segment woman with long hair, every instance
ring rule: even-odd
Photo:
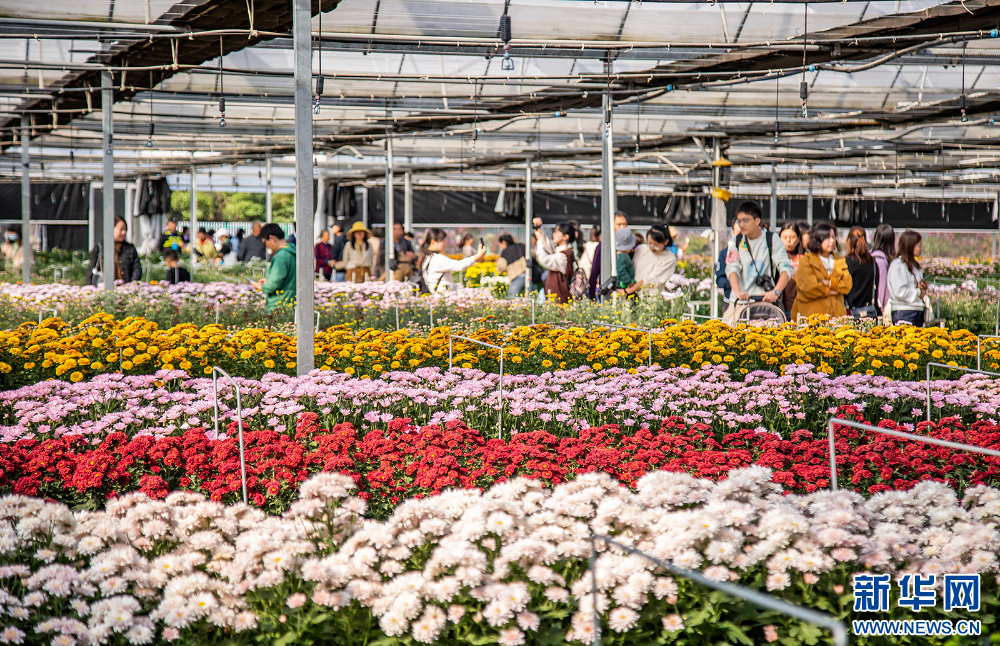
[[[578,264],[582,270],[583,268],[589,279],[595,261],[597,248],[601,240],[601,229],[598,224],[590,228],[590,239],[583,244],[583,250],[579,257]]]
[[[896,237],[893,227],[883,223],[876,228],[871,253],[876,267],[876,279],[878,292],[877,303],[880,311],[884,310],[889,298],[887,283],[890,264],[896,255]]]
[[[822,222],[815,225],[810,232],[808,250],[801,259],[795,275],[797,286],[797,295],[791,311],[792,319],[796,321],[799,315],[808,316],[818,314],[826,314],[832,317],[841,317],[847,314],[843,297],[852,289],[852,281],[844,259],[834,253],[838,250],[837,229],[831,224]]]
[[[545,248],[543,232],[539,229],[535,229],[536,246],[536,255],[539,265],[549,271],[545,283],[545,291],[547,296],[554,296],[559,303],[567,303],[571,297],[569,289],[573,279],[575,266],[572,244],[576,241],[577,229],[569,222],[561,222],[555,226],[552,235],[552,243],[555,247],[554,252],[550,253]]]
[[[923,276],[921,267],[917,259],[922,251],[922,236],[914,231],[908,230],[898,237],[898,256],[891,262],[888,273],[887,284],[891,307],[891,316],[893,324],[910,324],[921,328],[925,322],[925,305],[923,300],[926,295],[928,286]]]
[[[438,228],[430,228],[427,232],[422,247],[425,256],[421,264],[422,277],[431,294],[442,291],[455,284],[452,276],[453,272],[463,272],[470,267],[484,258],[487,251],[486,246],[480,245],[477,252],[460,260],[452,259],[443,253],[448,236],[446,232]]]
[[[122,216],[115,216],[113,232],[114,246],[114,280],[120,280],[126,283],[141,281],[142,267],[136,248],[125,240],[127,233],[127,222]],[[99,287],[102,285],[104,268],[103,264],[104,254],[102,243],[97,243],[91,251],[86,284]]]
[[[795,270],[797,270],[801,258],[804,253],[804,249],[802,229],[798,222],[787,222],[780,228],[779,237],[784,245],[787,255]],[[787,318],[791,319],[791,310],[797,294],[797,287],[794,276],[789,281],[782,293],[782,304]]]
[[[854,318],[876,318],[879,311],[875,304],[875,293],[876,268],[874,260],[869,252],[864,228],[859,226],[853,226],[849,231],[847,239],[847,254],[845,260],[852,279],[852,288],[846,299],[848,308]]]
[[[663,286],[674,273],[678,257],[670,249],[674,241],[668,226],[662,225],[652,225],[649,230],[646,237],[645,243],[636,247],[633,260],[636,282],[641,282],[645,285]]]

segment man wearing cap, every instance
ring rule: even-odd
[[[256,259],[264,260],[267,252],[264,243],[261,239],[260,234],[262,226],[259,221],[253,221],[252,226],[251,235],[247,237],[240,243],[237,255],[237,261],[243,263]]]
[[[194,243],[195,255],[199,262],[204,261],[213,261],[217,254],[217,250],[212,240],[204,227],[198,229],[195,245]]]
[[[632,251],[636,245],[635,236],[627,226],[615,231],[616,268],[619,292],[628,295],[634,294],[642,288],[642,281],[635,282],[635,271],[631,256]]]
[[[166,229],[159,237],[157,241],[157,250],[161,253],[169,249],[180,252],[184,249],[184,243],[182,235],[177,230],[177,218],[171,218],[166,225]]]

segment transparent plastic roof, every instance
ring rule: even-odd
[[[756,42],[755,54],[800,47],[806,10],[810,34],[940,6],[932,0],[794,4],[510,0],[513,71],[503,71],[495,46],[506,1],[408,0],[342,0],[335,9],[313,19],[313,30],[324,37],[323,53],[314,55],[313,72],[324,76],[324,92],[313,124],[320,175],[361,182],[378,182],[384,170],[385,125],[392,125],[396,164],[429,183],[498,182],[522,176],[525,155],[543,159],[537,176],[541,182],[591,183],[600,170],[601,108],[595,101],[563,111],[530,107],[546,97],[599,98],[608,79],[602,58],[610,46],[617,53],[610,74],[651,81],[675,70],[695,68],[733,48]],[[879,186],[887,164],[915,177],[996,187],[987,153],[1000,130],[982,113],[964,122],[939,107],[956,104],[963,87],[971,106],[1000,100],[1000,40],[987,38],[968,42],[942,42],[854,73],[821,69],[760,81],[671,91],[615,106],[613,126],[620,172],[655,191],[708,182],[711,170],[694,137],[709,147],[713,136],[724,136],[733,165],[731,181],[753,186],[768,182],[772,163],[801,178],[811,173],[822,187]],[[114,105],[116,172],[124,178],[147,173],[175,173],[194,165],[245,168],[250,182],[267,155],[281,168],[290,169],[294,130],[291,39],[277,37],[229,54],[206,62],[194,69],[181,69],[149,91],[148,72],[128,71],[125,84],[136,87],[135,97]],[[145,25],[169,19],[174,1],[122,2],[92,1],[29,3],[0,1],[0,120],[15,119],[32,99],[60,96],[60,87],[94,61],[93,55],[139,38]],[[100,172],[100,110],[74,112],[72,122],[48,130],[53,115],[42,110],[32,116],[39,131],[30,144],[47,177],[95,178]],[[65,38],[50,21],[90,21],[102,39],[64,24]],[[16,168],[19,149],[16,145],[0,153],[0,169]],[[802,117],[800,82],[808,83],[807,117]],[[219,95],[224,87],[226,128],[220,127]],[[863,58],[836,63],[842,66],[861,66]],[[781,132],[780,146],[774,146],[774,121]],[[683,82],[713,82],[713,76]],[[148,146],[150,121],[156,129]]]

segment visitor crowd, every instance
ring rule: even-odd
[[[851,227],[842,246],[835,224],[821,221],[810,227],[798,222],[787,222],[776,233],[762,225],[762,211],[758,204],[748,201],[739,205],[728,242],[715,260],[715,282],[725,302],[723,318],[735,324],[742,318],[774,318],[774,311],[790,321],[816,314],[874,319],[923,326],[929,313],[928,288],[918,260],[922,250],[922,236],[910,229],[898,236],[889,224],[878,225],[870,244],[863,227]],[[625,214],[619,211],[614,218],[612,276],[602,277],[602,247],[605,241],[600,226],[591,226],[586,236],[577,221],[558,222],[546,236],[540,218],[534,218],[534,238],[527,247],[506,233],[498,237],[497,273],[505,277],[509,298],[534,294],[563,303],[576,299],[598,299],[612,294],[628,299],[645,288],[657,293],[669,282],[689,243],[679,241],[677,229],[656,223],[643,235],[632,232]],[[189,228],[178,229],[178,221],[171,218],[155,243],[167,268],[165,281],[174,284],[192,280],[181,260],[193,254],[197,264],[224,265],[270,260],[264,278],[253,283],[266,295],[269,309],[294,298],[296,275],[294,234],[287,239],[278,224],[253,222],[249,234],[238,228],[236,235],[199,228],[192,238]],[[398,222],[392,226],[393,253],[388,266],[394,280],[409,282],[426,294],[455,287],[453,274],[484,260],[488,248],[468,233],[454,239],[455,257],[445,254],[450,235],[440,228],[430,228],[420,242]],[[384,239],[356,221],[346,231],[337,225],[322,232],[315,246],[315,272],[318,280],[361,283],[369,279],[383,279],[386,265]],[[114,227],[114,279],[126,282],[142,280],[142,268],[136,247],[127,242],[127,222],[116,216]],[[0,243],[0,255],[17,267],[24,261],[20,229],[11,225]],[[105,268],[102,242],[91,249],[86,283],[97,286],[103,284]]]

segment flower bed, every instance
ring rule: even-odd
[[[802,428],[821,435],[830,414],[843,404],[853,405],[873,419],[891,420],[911,427],[925,418],[925,384],[856,375],[836,377],[812,371],[809,366],[789,366],[784,375],[760,371],[735,380],[723,366],[711,366],[699,370],[642,368],[630,373],[618,368],[594,373],[585,369],[505,378],[503,406],[503,436],[525,430],[544,431],[561,438],[592,427],[615,423],[627,433],[658,427],[663,417],[678,416],[687,424],[708,424],[719,442],[728,433],[741,430],[770,430],[785,437]],[[365,432],[396,418],[409,418],[419,425],[461,421],[496,438],[499,406],[498,376],[467,369],[420,369],[413,373],[394,372],[377,379],[356,379],[341,373],[319,372],[301,378],[270,374],[259,380],[240,379],[243,421],[255,429],[274,429],[281,433],[295,426],[297,413],[308,412],[319,414],[321,425],[328,428],[347,421]],[[160,437],[180,434],[191,426],[214,427],[212,382],[205,378],[189,379],[180,370],[149,376],[104,375],[89,382],[48,381],[0,394],[0,439],[5,442],[82,435],[97,443],[113,432]],[[1000,402],[1000,381],[973,375],[932,382],[933,417],[958,416],[968,425],[980,420],[996,421]],[[226,382],[219,381],[219,407],[222,425],[236,420],[236,397]]]
[[[602,636],[610,643],[761,643],[778,639],[793,646],[827,638],[821,629],[700,588],[687,579],[668,577],[652,563],[598,542],[594,573],[589,572],[592,531],[717,580],[733,581],[848,620],[851,615],[850,577],[857,572],[984,573],[981,612],[922,610],[920,619],[980,618],[988,630],[999,612],[994,575],[1000,543],[1000,491],[986,487],[971,488],[960,502],[944,484],[923,482],[909,492],[885,492],[866,500],[851,492],[784,495],[766,468],[735,470],[718,485],[683,474],[656,472],[641,478],[632,494],[605,474],[588,474],[548,491],[530,480],[516,479],[483,492],[460,490],[405,503],[386,522],[362,521],[366,503],[350,495],[351,479],[331,473],[303,484],[300,499],[280,518],[238,505],[225,506],[185,492],[157,502],[137,494],[114,501],[105,512],[72,512],[58,504],[16,495],[2,505],[4,616],[0,632],[6,642],[50,640],[57,644],[174,641],[182,643],[501,644],[591,642],[595,631],[593,581]],[[893,604],[891,612],[869,618],[911,618],[915,615]],[[852,637],[854,643],[891,643],[891,639]]]
[[[75,328],[53,319],[41,325],[28,324],[0,333],[0,381],[9,388],[65,376],[76,382],[101,373],[145,374],[177,368],[198,374],[211,374],[211,366],[220,366],[235,376],[258,377],[269,371],[290,372],[295,369],[295,338],[275,331],[254,328],[231,332],[214,325],[180,325],[165,330],[140,317],[117,321],[110,314],[99,314]],[[735,329],[719,322],[670,324],[653,334],[653,361],[667,367],[726,363],[737,375],[794,363],[809,363],[828,373],[882,375],[898,379],[920,376],[929,361],[966,366],[975,365],[976,337],[967,332],[907,326],[887,328],[877,327],[867,332],[848,326],[831,326],[819,320],[805,326],[759,327],[745,326]],[[506,374],[534,374],[583,366],[636,368],[648,363],[649,342],[644,332],[595,327],[555,328],[540,326],[464,331],[464,335],[503,347]],[[399,368],[448,367],[450,327],[437,327],[425,336],[406,330],[388,332],[337,327],[316,335],[316,366],[370,378]],[[492,371],[499,369],[499,352],[456,338],[453,345],[455,365]],[[988,366],[1000,365],[1000,344],[986,343]]]
[[[365,432],[346,422],[322,429],[316,413],[301,413],[293,429],[244,430],[248,495],[253,505],[281,512],[297,497],[299,484],[318,471],[335,471],[351,476],[376,517],[385,517],[404,499],[439,493],[448,488],[486,488],[511,477],[526,476],[550,486],[572,480],[585,472],[605,472],[629,487],[653,470],[688,472],[696,477],[719,478],[732,469],[757,464],[773,469],[773,480],[796,492],[810,492],[830,486],[828,441],[824,435],[801,430],[784,439],[772,433],[743,430],[717,439],[709,425],[688,425],[675,416],[666,420],[656,429],[624,433],[615,425],[584,429],[578,435],[560,438],[542,431],[515,434],[510,441],[494,439],[457,421],[441,426],[414,427],[408,419],[394,419]],[[76,508],[99,508],[109,498],[138,490],[156,499],[176,490],[194,490],[218,501],[235,502],[241,495],[239,448],[235,421],[222,439],[209,439],[202,427],[191,427],[179,435],[158,438],[111,433],[95,446],[88,437],[79,435],[44,441],[24,440],[0,447],[0,489],[62,501]],[[1000,459],[843,427],[837,431],[838,484],[865,494],[912,487],[923,480],[942,479],[958,490],[998,481]],[[1000,425],[978,421],[969,428],[953,417],[917,425],[916,433],[987,448],[1000,449]],[[842,407],[841,416],[865,421],[854,407]],[[894,422],[882,421],[884,428],[898,428]]]

